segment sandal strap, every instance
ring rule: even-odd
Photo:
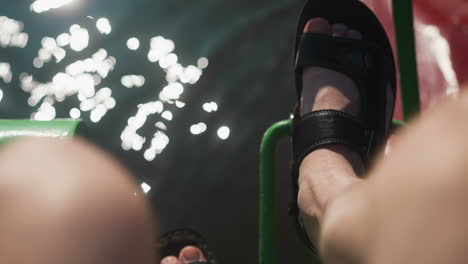
[[[308,32],[310,33],[304,33],[301,39],[296,60],[296,70],[302,72],[303,68],[309,66],[316,66],[330,69],[345,74],[355,81],[358,85],[362,85],[361,81],[367,77],[373,66],[377,50],[377,46],[373,45],[361,40],[342,38]]]
[[[368,153],[371,148],[371,144],[374,132],[366,126],[361,120],[354,116],[345,112],[333,110],[321,110],[309,113],[301,117],[296,117],[293,122],[292,140],[294,160],[298,167],[307,154],[322,146],[332,144],[344,144],[356,150],[366,161]]]

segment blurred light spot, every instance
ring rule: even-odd
[[[155,155],[161,154],[164,149],[166,148],[169,143],[169,137],[164,133],[160,131],[159,131],[154,134],[154,135],[153,139],[152,139],[150,147],[145,151],[144,156],[146,160],[151,161],[157,156]]]
[[[166,111],[162,113],[161,116],[165,119],[169,121],[173,119],[173,116],[172,112],[168,111]]]
[[[124,150],[129,150],[133,148],[133,146],[145,139],[136,132],[144,125],[146,121],[148,116],[157,113],[161,113],[164,107],[161,101],[155,101],[144,104],[140,104],[138,107],[138,111],[136,115],[129,118],[128,123],[124,130],[121,134],[122,145],[121,145]],[[156,155],[153,150],[145,152],[145,157],[153,157],[146,160],[152,160]]]
[[[32,119],[35,120],[42,121],[46,121],[53,120],[54,119],[56,115],[56,111],[54,107],[49,103],[48,102],[44,102],[40,107],[37,112],[33,113],[32,115]]]
[[[42,83],[35,81],[32,75],[24,73],[20,73],[20,88],[31,95],[28,99],[28,104],[33,107],[41,103],[41,107],[38,112],[33,114],[33,118],[44,120],[48,119],[52,112],[53,104],[57,102],[62,102],[69,96],[76,95],[80,102],[79,109],[74,110],[70,110],[70,116],[75,117],[78,113],[90,111],[90,116],[91,121],[97,123],[104,117],[109,110],[114,108],[117,102],[112,96],[111,88],[105,87],[97,91],[95,87],[101,83],[101,78],[105,78],[115,65],[117,61],[112,57],[108,57],[107,50],[101,49],[99,51],[83,61],[76,61],[65,67],[65,72],[60,72],[54,75],[50,82]],[[50,38],[43,39],[44,47],[57,49],[60,46],[54,45]],[[79,26],[74,25],[72,30],[80,30]],[[47,50],[43,48],[40,50]]]
[[[82,28],[78,25],[73,25],[70,29],[70,35],[71,33],[70,42],[70,48],[75,51],[79,51],[78,52],[83,50],[88,46],[89,42],[89,34],[87,29],[83,28]]]
[[[80,118],[81,114],[81,111],[80,110],[76,108],[72,108],[70,111],[70,113],[69,113],[71,118],[73,119],[77,119]]]
[[[101,18],[97,20],[96,25],[96,26],[98,30],[101,34],[110,34],[112,29],[112,28],[108,19],[106,18]]]
[[[168,39],[166,39],[160,36],[156,37],[155,37],[150,40],[150,50],[148,54],[148,60],[152,62],[156,62],[170,53],[175,49],[175,45],[173,41]]]
[[[42,68],[44,64],[44,61],[40,58],[36,57],[33,61],[33,66],[36,68]]]
[[[127,45],[128,49],[132,50],[136,50],[138,49],[140,45],[140,41],[137,38],[133,37],[129,39],[128,38]]]
[[[121,81],[122,85],[128,88],[138,87],[142,87],[145,83],[145,79],[144,76],[136,75],[126,75],[121,78]]]
[[[133,142],[132,149],[136,151],[138,151],[142,149],[142,147],[146,140],[145,138],[139,137],[141,138],[136,138]]]
[[[66,55],[66,51],[61,47],[58,44],[54,38],[48,37],[44,37],[41,42],[42,46],[39,50],[38,53],[38,59],[43,60],[42,61],[42,66],[40,61],[38,60],[37,60],[35,64],[33,60],[33,63],[36,68],[40,68],[42,67],[44,62],[49,62],[53,56],[55,59],[56,63],[58,63],[64,59]],[[36,66],[40,66],[41,67],[36,67]]]
[[[143,191],[145,194],[149,192],[151,190],[151,186],[144,182],[141,184],[141,187]]]
[[[171,66],[176,64],[178,60],[178,58],[176,54],[172,53],[171,53],[169,54],[168,54],[166,58],[165,58],[168,65]]]
[[[111,98],[107,98],[104,102],[104,105],[109,109],[113,109],[116,105],[116,100],[114,98],[110,97]]]
[[[197,123],[199,124],[192,125],[190,129],[190,132],[195,135],[198,135],[204,133],[207,129],[207,127],[205,123]]]
[[[30,7],[33,12],[37,13],[42,13],[50,10],[59,8],[71,3],[74,0],[36,0],[36,1],[32,3]]]
[[[57,45],[55,39],[48,37],[44,37],[41,42],[42,45],[45,49],[50,50],[54,49]]]
[[[181,108],[185,107],[186,103],[176,100],[178,101],[175,102],[176,106],[176,107]]]
[[[218,129],[217,134],[220,139],[225,140],[228,138],[229,138],[230,134],[230,129],[228,127],[224,126],[223,126]]]
[[[195,66],[191,65],[186,67],[179,63],[179,56],[174,52],[175,48],[174,42],[161,36],[157,36],[150,39],[150,48],[147,57],[149,61],[157,64],[166,74],[167,85],[160,90],[158,97],[159,100],[138,105],[138,110],[136,114],[128,119],[128,123],[121,135],[122,144],[121,145],[124,150],[136,149],[133,146],[142,140],[142,136],[138,134],[138,130],[147,122],[148,116],[160,112],[162,119],[171,120],[175,117],[171,111],[164,111],[165,104],[174,105],[179,109],[184,107],[186,103],[179,100],[186,88],[185,84],[193,84],[197,83],[203,73],[202,69],[208,67],[208,59],[204,58],[200,58]],[[163,131],[168,131],[166,126],[163,122],[158,122],[154,125],[160,130],[155,133],[149,148],[144,151],[144,158],[149,161],[154,160],[157,155],[161,154],[169,142],[169,137]],[[131,87],[135,86],[135,76],[127,75],[122,77],[121,82],[124,87]],[[206,131],[207,128],[205,123],[199,123],[191,127],[191,132],[202,133]],[[218,106],[215,102],[208,103],[210,111],[217,111]]]
[[[183,73],[180,77],[181,82],[183,83],[187,83],[194,84],[198,81],[202,74],[202,71],[198,68],[192,65],[190,65],[185,69]]]
[[[95,87],[96,86],[100,84],[102,80],[102,78],[98,75],[94,74],[92,77],[94,82]]]
[[[21,22],[4,16],[0,16],[0,47],[6,48],[7,47],[15,47],[24,48],[27,44],[29,36],[27,33],[23,33],[24,24]]]
[[[435,56],[436,61],[447,83],[447,86],[445,90],[447,96],[448,95],[456,94],[459,92],[460,86],[451,58],[452,58],[450,42],[449,44],[448,40],[441,33],[438,27],[433,25],[423,25],[420,30],[423,36],[426,40],[426,45],[429,49]]]
[[[10,83],[12,80],[12,74],[11,67],[9,63],[0,63],[0,79],[1,79],[6,83]]]
[[[71,38],[70,34],[66,33],[64,33],[60,34],[57,38],[57,40],[56,40],[58,45],[62,47],[66,46],[70,44],[70,38]]]
[[[209,103],[207,103],[203,104],[202,108],[207,112],[216,112],[218,110],[218,106],[217,103],[213,102]]]
[[[0,102],[3,98],[3,96],[4,94],[2,90],[0,90]]]
[[[159,95],[159,99],[163,101],[165,101],[179,99],[181,95],[184,91],[184,87],[180,83],[176,82],[168,84],[166,87],[163,88]]]
[[[156,157],[156,154],[153,152],[155,151],[147,150],[144,153],[144,157],[147,161],[151,161],[155,159],[154,158]]]
[[[208,59],[204,57],[200,58],[197,62],[197,64],[199,68],[204,69],[208,67],[209,63]]]
[[[156,127],[160,129],[165,131],[167,130],[167,126],[162,122],[157,122],[155,125]]]

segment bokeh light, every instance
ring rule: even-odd
[[[137,38],[133,37],[127,40],[127,45],[128,49],[133,50],[137,50],[140,46],[140,42]]]
[[[220,139],[225,140],[229,138],[230,134],[230,128],[226,126],[223,126],[218,129],[217,134]]]
[[[37,0],[32,3],[30,7],[33,12],[37,13],[41,13],[46,12],[52,9],[56,9],[64,6],[73,2],[73,0]]]
[[[110,22],[107,18],[101,18],[97,20],[96,25],[96,26],[98,30],[101,34],[106,34],[106,35],[111,33],[112,29]]]
[[[0,79],[5,83],[10,83],[12,80],[12,76],[11,65],[8,63],[4,63],[0,62]]]
[[[23,48],[27,45],[29,37],[27,33],[22,32],[24,25],[22,22],[9,18],[5,16],[0,16],[0,47],[4,48],[9,47],[16,47]]]

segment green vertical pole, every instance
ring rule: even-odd
[[[420,108],[420,99],[418,85],[418,79],[416,57],[415,40],[413,16],[412,0],[393,0],[393,11],[396,37],[398,58],[400,74],[400,80],[402,100],[404,118],[406,122],[415,114],[419,112]]]
[[[274,169],[274,162],[276,146],[280,139],[290,135],[292,120],[285,120],[274,124],[266,131],[262,140],[260,152],[260,188],[259,192],[260,196],[259,225],[259,264],[274,264],[275,260],[274,252],[275,246],[275,207],[274,192],[275,188]]]

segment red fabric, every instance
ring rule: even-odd
[[[414,0],[415,27],[418,70],[422,108],[426,109],[431,105],[450,93],[457,92],[463,83],[468,84],[468,53],[466,52],[468,45],[468,0]],[[384,26],[390,38],[395,53],[395,44],[393,20],[392,15],[391,0],[361,0],[366,4],[374,11]],[[395,117],[401,119],[401,105],[398,99]]]

